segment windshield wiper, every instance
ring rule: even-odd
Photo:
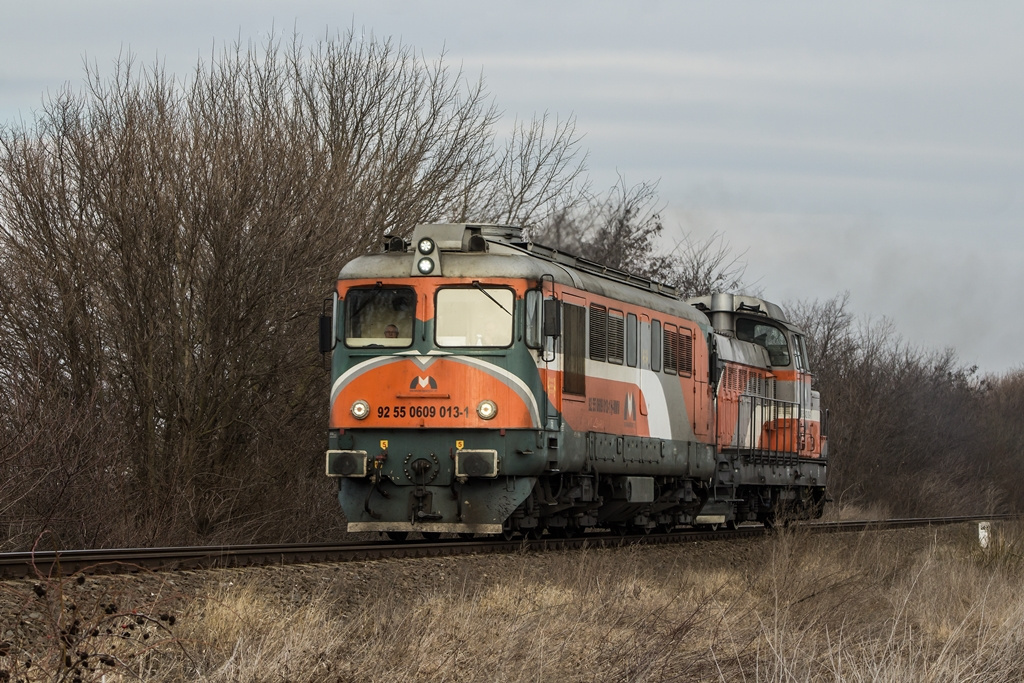
[[[509,315],[512,316],[512,313],[507,309],[496,299],[482,287],[479,281],[473,281],[473,285],[493,302]]]

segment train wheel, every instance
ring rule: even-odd
[[[432,542],[436,541],[440,539],[441,533],[439,532],[420,532],[424,539]]]
[[[400,531],[387,531],[383,533],[389,540],[397,542],[401,542],[406,540],[408,536],[408,532]]]

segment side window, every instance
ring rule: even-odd
[[[536,349],[541,347],[542,343],[542,332],[541,328],[543,297],[543,293],[539,290],[533,289],[526,292],[524,305],[525,309],[525,343],[530,348]]]
[[[622,311],[610,310],[608,317],[608,361],[620,365],[624,362],[624,320]]]
[[[651,370],[657,372],[661,370],[662,354],[662,334],[660,321],[656,320],[652,320],[651,327],[652,327],[651,338]]]
[[[629,367],[637,367],[637,357],[638,345],[637,332],[638,328],[637,321],[637,315],[629,313],[626,319],[626,362]]]
[[[796,334],[792,335],[793,344],[792,344],[794,363],[797,368],[806,372],[810,372],[810,366],[805,339],[802,335]]]
[[[596,304],[591,304],[590,309],[589,350],[589,355],[592,360],[602,361],[606,361],[608,357],[607,340],[608,318],[607,308]]]

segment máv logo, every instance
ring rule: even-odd
[[[632,393],[628,393],[625,398],[624,407],[624,419],[628,421],[636,421],[636,407],[634,397]]]
[[[410,389],[415,390],[436,390],[438,387],[436,380],[430,375],[423,377],[415,377],[410,385]]]

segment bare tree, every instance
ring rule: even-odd
[[[563,251],[585,257],[609,267],[660,281],[677,287],[683,297],[719,291],[733,291],[742,287],[745,267],[718,232],[704,241],[696,241],[688,234],[667,253],[660,244],[664,229],[656,183],[644,182],[630,187],[621,176],[618,182],[602,196],[588,195],[585,201],[553,212],[543,224],[532,231],[531,236],[534,240]]]
[[[1000,477],[1006,458],[991,443],[992,427],[985,427],[992,412],[987,406],[990,384],[976,378],[976,368],[962,365],[953,350],[931,351],[909,346],[896,332],[895,324],[889,319],[856,319],[849,311],[848,292],[825,301],[801,302],[787,306],[795,323],[808,333],[809,356],[816,374],[815,382],[830,413],[830,481],[835,497],[854,502],[882,504],[896,514],[913,515],[984,512],[995,500],[1012,501],[1011,493],[1021,482],[1020,471],[1013,477]]]
[[[31,126],[7,127],[0,134],[0,393],[14,400],[0,431],[0,468],[22,473],[30,489],[42,482],[68,482],[65,494],[48,490],[52,506],[93,499],[82,485],[103,483],[103,510],[119,524],[66,526],[58,535],[68,543],[156,543],[289,537],[319,510],[324,531],[337,527],[334,499],[318,468],[326,413],[326,380],[312,339],[323,294],[345,260],[374,248],[384,233],[406,235],[416,223],[478,217],[535,222],[561,203],[569,204],[582,168],[573,121],[549,125],[545,116],[501,143],[494,131],[499,117],[481,81],[470,82],[443,62],[422,60],[410,49],[387,40],[361,39],[349,33],[305,47],[297,37],[285,48],[276,38],[258,47],[235,45],[179,81],[158,66],[142,68],[128,55],[108,77],[89,66],[83,92],[65,91],[48,101]],[[20,496],[7,514],[27,513],[47,496]]]
[[[587,185],[579,183],[585,167],[585,156],[580,154],[580,136],[576,134],[574,117],[561,122],[546,113],[528,125],[517,120],[498,161],[488,194],[490,204],[477,208],[477,214],[495,222],[516,225],[529,229],[544,224],[557,214],[563,215],[579,206],[585,200]]]
[[[546,221],[531,231],[531,239],[563,251],[584,257],[612,268],[644,274],[657,247],[656,241],[663,231],[659,209],[656,184],[644,183],[629,187],[622,177],[604,196],[587,195],[582,203],[572,206],[565,206],[550,215]]]
[[[747,289],[744,280],[746,265],[742,260],[743,254],[735,254],[721,233],[714,233],[701,242],[688,235],[668,254],[656,257],[648,269],[653,277],[661,278],[678,289],[684,297],[696,296],[710,293],[736,291]]]

